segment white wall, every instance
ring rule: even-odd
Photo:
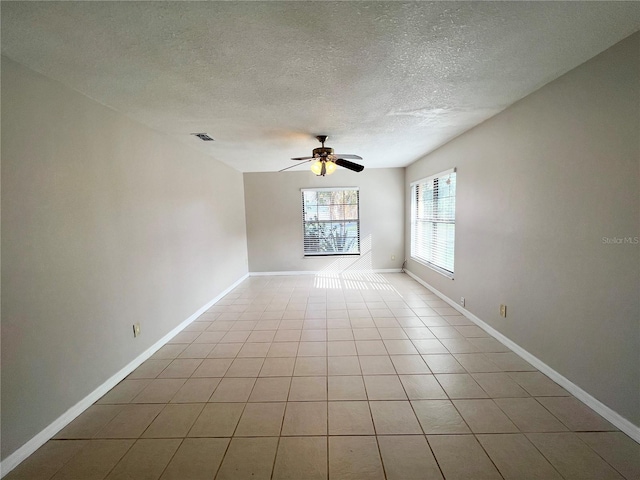
[[[244,180],[249,260],[250,272],[342,270],[347,269],[385,269],[400,268],[404,257],[404,205],[403,201],[404,169],[366,169],[359,173],[341,169],[326,177],[317,177],[310,171],[267,173],[244,173]],[[340,187],[344,186],[360,187],[360,213],[361,255],[357,257],[303,257],[302,209],[301,188]],[[395,255],[395,260],[391,261],[391,255]]]
[[[414,164],[406,169],[407,252],[409,256],[409,182],[457,166],[457,207],[455,280],[450,280],[414,261],[408,261],[408,269],[452,299],[466,298],[467,309],[633,423],[640,426],[640,247],[639,243],[605,244],[603,238],[640,237],[640,34],[635,34]],[[499,316],[499,303],[509,306],[506,320]]]
[[[81,399],[247,272],[246,239],[242,174],[196,151],[192,151],[61,85],[4,58],[2,62],[2,454],[3,460]],[[131,324],[141,322],[142,335],[134,340]]]

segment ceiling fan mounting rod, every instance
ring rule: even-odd
[[[313,156],[322,160],[326,159],[328,156],[333,154],[334,152],[333,148],[325,147],[324,144],[328,137],[327,135],[318,135],[316,137],[321,144],[321,147],[315,148],[313,151]]]

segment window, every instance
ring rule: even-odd
[[[304,239],[304,256],[331,255],[356,255],[360,253],[359,214],[359,191],[356,187],[342,188],[302,189],[302,196]]]
[[[454,268],[456,174],[455,168],[416,182],[411,184],[411,257],[416,260],[436,269],[445,275],[453,278]]]

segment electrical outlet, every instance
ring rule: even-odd
[[[392,253],[391,258],[392,261],[395,260],[396,256],[393,254]]]
[[[141,324],[137,323],[133,325],[133,332],[134,338],[139,336],[140,334],[140,325]]]
[[[461,306],[463,306],[464,308],[465,304],[465,297],[461,297],[460,302]]]
[[[507,314],[507,306],[503,304],[501,304],[500,307],[500,316],[506,318]]]

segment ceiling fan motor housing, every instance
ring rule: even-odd
[[[334,150],[333,148],[325,147],[320,147],[313,149],[313,156],[317,158],[320,157],[326,157],[333,154]]]

